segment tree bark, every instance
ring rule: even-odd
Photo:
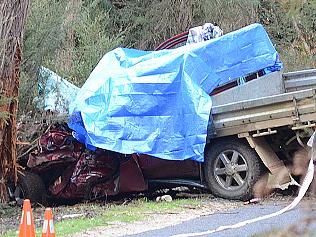
[[[2,0],[0,3],[0,202],[4,202],[8,201],[7,185],[11,183],[16,183],[17,172],[16,155],[16,122],[18,103],[18,96],[21,56],[21,45],[29,1],[30,0]]]

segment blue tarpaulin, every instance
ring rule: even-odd
[[[143,51],[132,49],[118,48],[106,54],[101,60],[78,93],[76,98],[70,106],[70,120],[69,125],[74,131],[74,136],[92,150],[96,147],[127,154],[136,153],[142,153],[165,159],[176,160],[192,159],[203,162],[203,154],[205,145],[210,112],[212,105],[211,98],[208,94],[219,85],[265,68],[272,70],[280,70],[282,67],[276,51],[263,27],[258,24],[254,24],[211,40],[199,43],[183,46],[179,48],[159,51]]]

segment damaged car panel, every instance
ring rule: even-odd
[[[102,149],[98,149],[95,151],[90,151],[72,137],[72,131],[68,129],[65,124],[55,124],[45,133],[40,138],[36,149],[29,154],[27,165],[29,171],[40,176],[44,183],[49,197],[56,199],[92,199],[119,194],[140,192],[148,190],[148,182],[161,179],[172,179],[199,178],[199,168],[197,162],[188,160],[184,162],[178,161],[168,161],[151,157],[147,155],[126,155]]]

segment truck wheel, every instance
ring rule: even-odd
[[[204,166],[205,178],[208,186],[212,193],[217,196],[230,199],[246,200],[251,197],[253,186],[260,176],[262,163],[255,151],[245,142],[240,139],[223,139],[213,142],[206,152]]]
[[[17,185],[14,192],[14,196],[16,201],[18,205],[22,205],[25,198],[30,199],[31,203],[34,204],[45,204],[46,202],[46,189],[41,177],[36,174],[30,172],[24,171],[22,173],[18,173],[18,178]]]

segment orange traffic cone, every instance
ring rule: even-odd
[[[55,234],[54,228],[53,219],[52,209],[50,208],[46,208],[45,211],[44,217],[44,221],[42,231],[42,237],[53,237],[57,236]]]
[[[25,199],[23,202],[23,209],[22,214],[20,227],[19,232],[19,237],[35,237],[35,229],[32,214],[31,206],[30,201],[29,199]]]

